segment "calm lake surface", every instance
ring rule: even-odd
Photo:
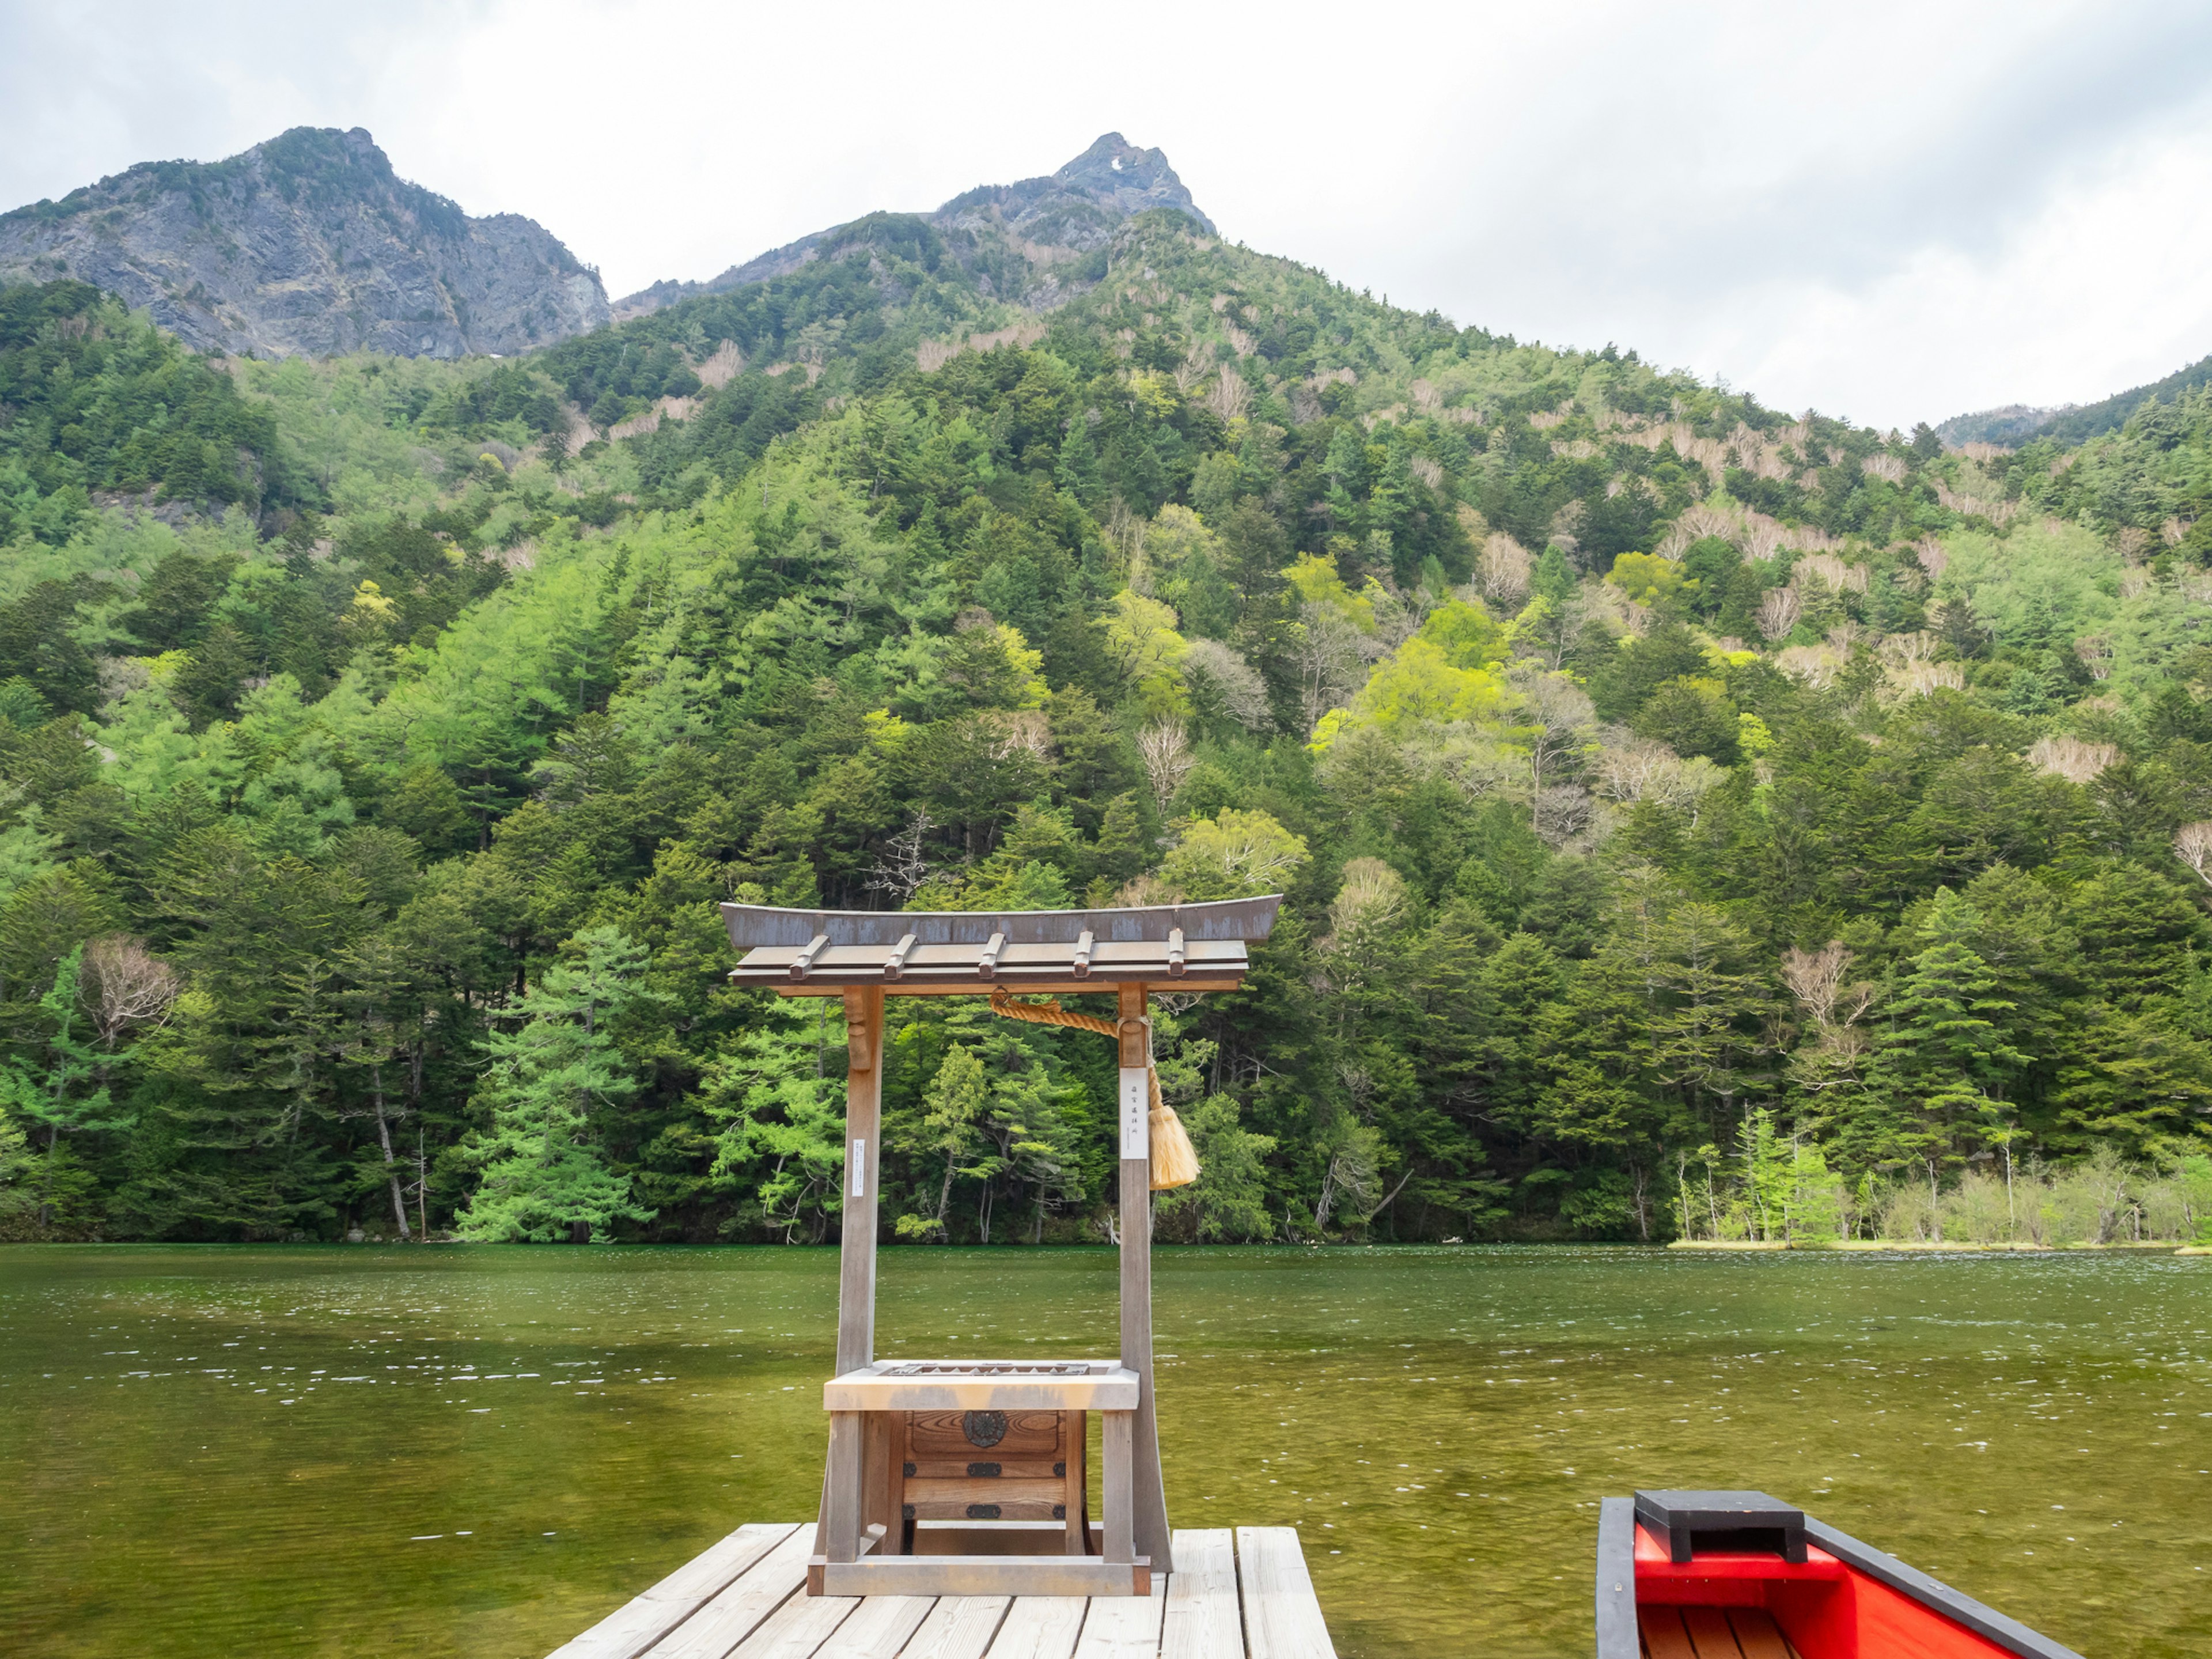
[[[1157,1258],[1162,1437],[1176,1525],[1298,1524],[1339,1651],[1349,1659],[1417,1654],[1554,1659],[1588,1652],[1596,1500],[1640,1486],[1764,1487],[2100,1659],[2212,1654],[2212,1258],[1703,1256],[1592,1249],[1162,1251]],[[0,1644],[12,1656],[541,1656],[740,1522],[809,1516],[818,1492],[837,1273],[834,1250],[14,1247],[0,1251]],[[884,1254],[878,1352],[939,1356],[1113,1352],[1115,1264],[1109,1251],[902,1250]]]

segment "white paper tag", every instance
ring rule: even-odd
[[[1120,1155],[1123,1160],[1149,1158],[1149,1091],[1146,1070],[1140,1068],[1122,1068],[1120,1072]]]
[[[855,1139],[851,1142],[848,1160],[850,1174],[850,1195],[855,1199],[866,1196],[866,1139]]]

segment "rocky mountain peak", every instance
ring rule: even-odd
[[[480,352],[515,353],[600,325],[610,315],[602,284],[556,236],[520,215],[471,217],[452,201],[401,179],[366,130],[296,128],[223,161],[143,162],[78,191],[0,216],[0,278],[76,277],[112,291],[197,349],[266,356],[374,349],[398,355],[450,357]]]
[[[1212,234],[1216,228],[1198,207],[1161,150],[1133,147],[1120,133],[1107,133],[1052,174],[1000,186],[983,186],[954,198],[933,216],[940,222],[957,225],[987,208],[996,208],[1008,227],[1033,242],[1085,248],[1103,245],[1121,222],[1150,210],[1168,209],[1181,212]]]
[[[617,320],[643,315],[695,295],[721,292],[787,274],[850,241],[847,234],[893,216],[957,235],[952,257],[979,267],[985,250],[1006,252],[1028,272],[1029,286],[1019,297],[1038,309],[1051,306],[1072,292],[1054,268],[1072,256],[1106,246],[1119,227],[1134,216],[1160,208],[1182,213],[1208,234],[1216,234],[1212,222],[1200,210],[1161,150],[1133,146],[1118,132],[1109,132],[1055,172],[1010,184],[979,186],[957,196],[931,213],[901,216],[875,215],[805,236],[703,282],[663,281],[615,303]]]

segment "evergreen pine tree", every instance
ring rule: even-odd
[[[586,1242],[617,1220],[646,1221],[654,1213],[634,1202],[630,1176],[610,1170],[601,1139],[606,1115],[637,1094],[640,1085],[609,1030],[613,1021],[653,994],[641,983],[647,963],[645,950],[611,927],[579,933],[570,942],[571,960],[550,967],[511,1010],[523,1022],[514,1030],[493,1032],[482,1046],[489,1059],[492,1127],[468,1148],[471,1160],[481,1165],[481,1185],[456,1222],[459,1235],[471,1239]]]
[[[1888,1162],[1917,1161],[1927,1169],[1932,1187],[1941,1168],[1961,1157],[1961,1143],[1977,1137],[1988,1102],[2002,1098],[2007,1084],[2027,1061],[2001,1023],[2017,1006],[2002,994],[1998,974],[1968,943],[1981,927],[1981,916],[1961,896],[1941,887],[1919,932],[1926,945],[1914,957],[1891,1002],[1887,1028],[1868,1073],[1869,1090],[1891,1104],[1881,1145],[1871,1149]]]

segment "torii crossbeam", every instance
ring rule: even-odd
[[[808,1590],[811,1595],[1148,1595],[1152,1571],[1172,1571],[1155,1411],[1152,1329],[1149,991],[1185,993],[1236,989],[1249,966],[1248,946],[1270,932],[1281,896],[1209,903],[1075,911],[918,913],[809,911],[736,904],[721,906],[732,944],[744,954],[730,980],[797,997],[842,996],[848,1022],[849,1064],[836,1375],[824,1387],[831,1433]],[[1115,1360],[876,1362],[873,1353],[884,998],[902,995],[988,995],[997,989],[1061,994],[1113,993],[1117,997],[1121,1352]],[[1102,1413],[1103,1534],[1094,1540],[1085,1492],[1086,1414]],[[912,1522],[947,1519],[1000,1524],[919,1534]],[[1009,1547],[1047,1545],[1053,1553],[1006,1553]],[[1046,1523],[1009,1534],[1005,1522]]]

